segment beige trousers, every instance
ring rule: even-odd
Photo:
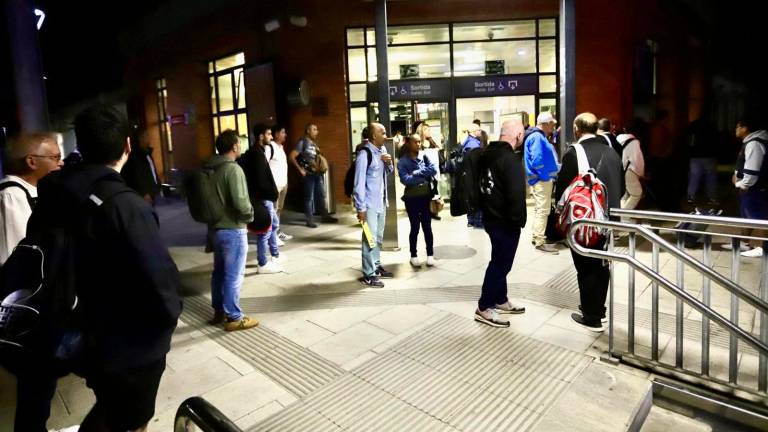
[[[535,246],[543,245],[546,240],[545,234],[548,216],[551,210],[552,202],[553,181],[539,181],[531,187],[532,194],[534,201],[534,217],[532,233],[532,239]]]
[[[628,170],[625,174],[626,193],[625,194],[621,201],[621,209],[635,209],[639,203],[643,195],[643,191],[639,176],[633,170]]]

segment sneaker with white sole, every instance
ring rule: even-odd
[[[416,257],[412,257],[411,259],[410,257],[410,262],[411,266],[420,268],[422,265],[421,261]]]
[[[758,258],[763,256],[763,251],[762,247],[757,247],[753,249],[745,252],[741,252],[741,256],[745,257],[754,258]]]
[[[289,235],[281,231],[278,234],[278,238],[283,241],[287,241],[293,239],[293,235]]]
[[[744,252],[749,251],[752,249],[749,245],[743,242],[739,246],[740,252]],[[733,246],[732,243],[725,243],[721,244],[721,250],[731,251],[733,250]]]
[[[278,240],[277,238],[276,243],[278,247],[282,247],[285,246],[285,242],[278,237]]]
[[[270,259],[271,262],[276,264],[280,264],[284,262],[286,259],[286,255],[281,253],[279,256],[272,256]]]
[[[499,314],[495,309],[489,308],[482,312],[477,308],[474,315],[474,320],[490,326],[500,328],[508,328],[510,325],[509,321],[500,318]]]
[[[574,322],[580,326],[590,331],[599,333],[604,331],[605,329],[601,320],[589,321],[584,319],[583,315],[576,313],[572,313],[571,317]]]
[[[500,314],[520,314],[525,313],[526,307],[516,304],[507,301],[505,304],[496,305],[494,309]]]
[[[437,261],[434,257],[435,256],[428,256],[426,262],[426,264],[428,267],[432,267],[436,265]]]
[[[272,274],[281,272],[282,270],[279,266],[277,262],[273,261],[268,261],[267,264],[258,267],[258,273],[261,274]]]

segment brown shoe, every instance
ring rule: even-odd
[[[218,325],[224,323],[226,319],[225,315],[223,311],[215,311],[213,318],[207,322],[210,325]]]
[[[228,321],[224,326],[225,331],[234,331],[250,329],[259,325],[259,321],[255,319],[251,318],[247,316],[243,316],[240,320],[234,321]]]

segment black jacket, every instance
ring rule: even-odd
[[[526,202],[526,178],[522,152],[515,152],[508,142],[497,141],[489,143],[482,153],[479,163],[478,176],[484,176],[490,171],[494,184],[498,189],[498,199],[489,199],[487,195],[480,193],[480,202],[483,213],[483,221],[485,225],[499,225],[509,227],[525,227],[527,215]]]
[[[160,190],[160,185],[153,175],[153,168],[150,163],[154,165],[154,161],[151,161],[151,149],[144,149],[137,147],[132,150],[126,163],[121,172],[122,177],[125,179],[125,183],[143,197],[149,194],[153,202]]]
[[[269,165],[262,148],[258,145],[254,145],[240,157],[238,161],[245,174],[247,182],[249,195],[252,203],[263,200],[275,202],[278,198],[278,191]]]
[[[582,141],[590,167],[597,170],[597,176],[606,185],[607,195],[607,205],[609,209],[622,207],[620,201],[625,191],[625,185],[621,160],[613,149],[607,145],[605,138],[596,136]],[[556,186],[556,202],[558,202],[566,189],[578,173],[578,162],[575,149],[572,145],[563,156],[561,169],[558,175]],[[602,156],[602,165],[597,169]]]
[[[94,214],[87,228],[89,235],[78,234],[74,262],[80,311],[87,343],[87,358],[89,366],[98,370],[116,371],[146,365],[164,358],[170,347],[171,338],[183,305],[178,294],[179,276],[177,268],[160,237],[158,219],[153,209],[137,194],[126,186],[121,175],[107,166],[78,164],[50,174],[40,181],[38,188],[39,200],[28,226],[28,232],[61,223],[84,231],[82,219],[73,216],[93,192],[97,196],[113,196],[102,204]]]

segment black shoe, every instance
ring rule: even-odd
[[[385,279],[390,279],[394,277],[393,273],[386,270],[383,267],[379,266],[376,270],[375,274],[379,277]]]
[[[384,283],[380,281],[378,277],[376,276],[373,276],[369,277],[363,277],[362,281],[362,285],[366,287],[375,288],[382,288],[384,287]]]
[[[593,332],[602,332],[605,330],[602,324],[599,319],[594,321],[589,321],[585,320],[583,316],[577,313],[573,313],[571,316],[572,320],[582,327]]]
[[[317,224],[311,221],[307,221],[306,224],[307,227],[312,228],[317,228],[318,226]]]
[[[608,322],[607,316],[606,315],[606,311],[604,310],[601,315],[600,321],[604,324]],[[583,314],[583,310],[581,305],[579,305],[578,308],[581,313],[582,311],[582,316]]]
[[[434,220],[438,220],[438,221],[442,219],[440,216],[433,214],[432,213],[431,218]]]
[[[326,215],[321,218],[321,222],[326,223],[338,223],[338,219],[330,215]]]

